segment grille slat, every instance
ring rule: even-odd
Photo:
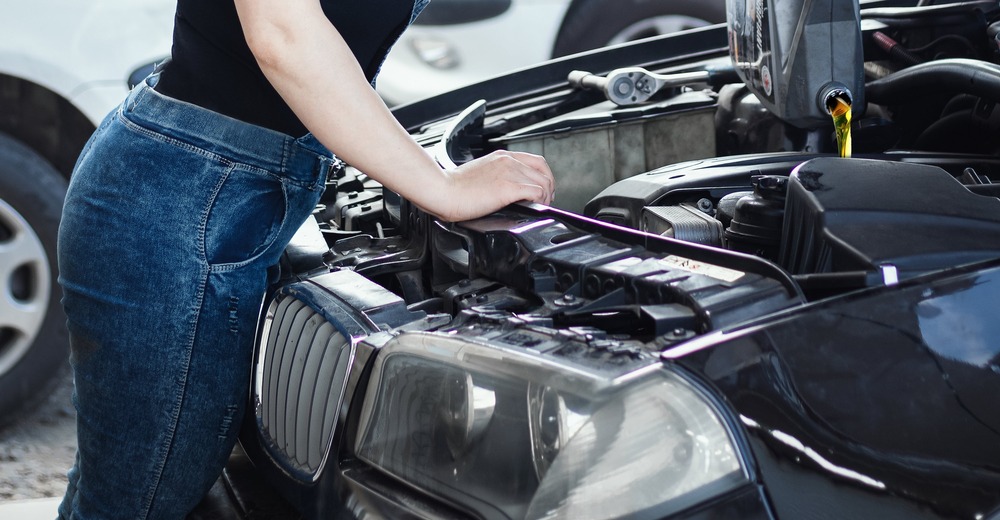
[[[258,417],[262,435],[273,457],[288,468],[312,477],[319,473],[326,450],[331,442],[352,356],[352,345],[337,328],[305,303],[292,296],[283,296],[271,303],[267,337],[261,338],[261,344],[266,346],[258,363],[263,369],[257,397],[261,400]]]
[[[286,424],[285,417],[288,413],[288,387],[290,380],[289,376],[296,349],[301,339],[307,320],[315,312],[303,305],[295,314],[287,331],[287,335],[284,342],[279,342],[280,359],[277,373],[275,406],[280,408],[275,409],[276,416],[273,424],[275,429],[273,439],[278,447],[287,452],[290,446],[289,437],[286,433]]]
[[[343,343],[343,336],[338,333],[334,327],[317,315],[313,319],[317,322],[316,331],[306,351],[303,355],[303,369],[299,377],[299,393],[294,414],[295,423],[295,458],[299,463],[311,466],[308,455],[309,443],[310,424],[317,422],[317,418],[314,414],[313,404],[318,401],[325,401],[323,392],[317,392],[331,379],[322,377],[320,370],[323,358],[336,356],[336,346]],[[330,346],[330,340],[337,339],[337,345]],[[317,444],[324,440],[321,436],[316,439]]]
[[[321,324],[326,322],[309,309],[309,313],[303,313],[305,318],[295,340],[294,345],[289,345],[287,352],[288,367],[281,375],[285,384],[285,391],[284,436],[281,440],[288,453],[294,457],[300,449],[296,446],[297,434],[297,428],[299,421],[301,396],[302,392],[315,392],[317,388],[304,385],[302,378],[305,367],[305,361]]]
[[[268,424],[276,424],[278,411],[277,405],[278,401],[277,391],[279,387],[278,380],[280,372],[280,363],[283,351],[289,335],[292,322],[297,312],[306,306],[303,302],[290,298],[281,301],[276,310],[270,337],[266,339],[268,347],[266,351],[269,358],[264,360],[266,367],[263,377],[265,384],[262,394],[262,405],[264,422]]]

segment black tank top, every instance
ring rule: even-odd
[[[162,72],[155,89],[168,96],[195,104],[240,120],[295,136],[305,135],[307,130],[266,79],[256,62],[244,38],[233,0],[178,0],[173,37],[172,58]],[[316,0],[321,2],[323,10],[350,47],[369,81],[373,82],[386,54],[410,21],[415,0]]]

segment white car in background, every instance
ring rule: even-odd
[[[126,96],[130,70],[137,78],[150,69],[154,61],[169,54],[175,2],[160,0],[108,0],[86,1],[46,0],[20,1],[0,0],[0,425],[11,420],[20,410],[44,396],[49,382],[66,367],[68,336],[61,307],[55,256],[57,229],[68,178],[81,148],[104,116]]]
[[[456,88],[509,71],[553,58],[601,47],[725,21],[724,0],[432,0],[415,22],[402,36],[383,65],[377,84],[379,93],[390,104],[402,104]]]

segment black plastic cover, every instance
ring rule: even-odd
[[[1000,199],[973,194],[942,168],[910,163],[860,159],[818,158],[802,164],[792,173],[788,188],[780,264],[794,274],[858,271],[875,271],[886,265],[894,265],[901,277],[988,259],[1000,257]]]
[[[593,221],[555,209],[512,206],[505,211],[478,219],[434,228],[435,258],[468,278],[483,277],[494,280],[524,294],[567,293],[596,306],[570,309],[592,313],[585,319],[578,313],[562,313],[566,317],[594,323],[612,307],[642,306],[659,331],[676,324],[698,331],[713,330],[801,304],[802,295],[785,273],[770,263],[755,257],[646,234]],[[688,310],[682,313],[678,307],[661,307],[678,304]]]

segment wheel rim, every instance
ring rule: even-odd
[[[47,312],[50,296],[51,280],[48,259],[42,243],[28,222],[12,207],[0,199],[0,377],[12,369],[30,348],[38,334]]]
[[[679,31],[709,25],[708,21],[693,17],[678,15],[664,15],[645,19],[628,26],[616,34],[608,43],[610,45],[617,44]]]

